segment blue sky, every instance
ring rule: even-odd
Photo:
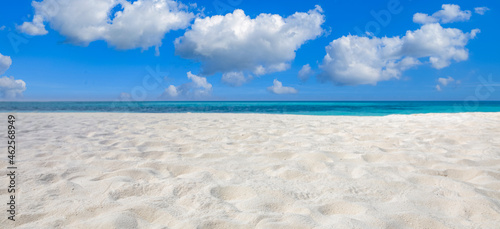
[[[418,1],[412,0],[354,1],[289,1],[285,4],[277,1],[220,0],[206,1],[141,0],[118,4],[125,0],[107,1],[110,5],[89,4],[90,1],[72,0],[68,6],[61,0],[44,0],[34,4],[30,1],[5,1],[0,9],[0,93],[2,100],[40,101],[63,100],[107,100],[320,100],[500,100],[500,47],[496,42],[500,34],[498,25],[500,4],[496,1]],[[56,5],[57,10],[49,10]]]

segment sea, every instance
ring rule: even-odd
[[[469,112],[500,112],[500,101],[481,101],[469,100],[467,101],[358,101],[353,102],[331,101],[247,101],[237,102],[233,101],[173,102],[158,101],[138,102],[125,101],[115,102],[0,102],[0,112],[4,113],[25,112],[111,112],[134,113],[249,113],[272,114],[317,115],[371,116],[380,116],[396,114],[452,113]]]

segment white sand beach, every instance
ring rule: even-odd
[[[18,228],[492,228],[500,226],[500,113],[396,115],[378,117],[314,116],[253,114],[136,114],[114,113],[17,113],[17,214],[15,224],[6,218],[8,176],[0,176],[0,199],[4,207],[0,224],[4,229],[14,225]],[[8,165],[7,154],[4,149],[0,165],[4,172]],[[1,148],[6,149],[6,130],[3,126]]]

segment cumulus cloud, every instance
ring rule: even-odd
[[[310,65],[309,64],[305,64],[298,73],[298,78],[303,81],[305,81],[314,73],[311,69]]]
[[[193,84],[194,84],[194,88],[201,88],[201,94],[204,94],[212,91],[212,85],[209,83],[208,83],[205,77],[203,77],[197,76],[188,71],[187,75],[188,79],[192,80]]]
[[[413,15],[413,22],[421,24],[433,23],[437,23],[438,21],[439,20],[435,18],[426,14],[422,13],[417,13]]]
[[[170,85],[170,86],[166,88],[164,93],[163,93],[162,97],[173,98],[183,97],[188,98],[192,98],[209,96],[212,92],[212,84],[208,83],[206,78],[195,75],[188,71],[187,76],[191,81],[191,82],[183,84],[179,86]]]
[[[20,31],[32,35],[42,35],[47,34],[44,23],[49,24],[51,28],[57,31],[68,39],[68,42],[81,45],[88,45],[91,41],[104,40],[110,45],[120,49],[142,48],[143,50],[155,46],[157,50],[162,44],[161,40],[168,31],[186,28],[194,17],[193,13],[187,12],[185,5],[172,0],[137,0],[132,3],[125,0],[68,0],[64,1],[44,0],[40,2],[33,1],[32,4],[35,9],[35,14],[32,22],[26,22],[17,27]],[[114,13],[114,9],[120,9]]]
[[[446,86],[450,83],[455,81],[452,77],[448,76],[448,78],[440,78],[439,77],[438,82],[444,86]]]
[[[351,85],[368,84],[375,85],[377,82],[392,79],[399,79],[403,71],[416,66],[422,64],[421,60],[429,62],[433,68],[440,69],[449,66],[452,61],[463,61],[468,59],[468,51],[465,47],[469,40],[475,37],[479,30],[475,29],[468,33],[465,33],[458,29],[452,28],[444,28],[437,23],[423,25],[420,29],[413,31],[407,31],[404,37],[385,37],[381,38],[375,37],[344,36],[331,42],[326,48],[327,53],[320,68],[324,71],[319,77],[320,80],[330,80],[339,85]]]
[[[232,72],[251,72],[256,75],[261,75],[269,73],[283,71],[289,68],[291,62],[295,57],[296,52],[306,41],[314,39],[322,34],[323,30],[321,26],[325,20],[321,7],[316,6],[316,8],[307,12],[298,12],[285,18],[278,15],[262,14],[253,19],[246,15],[243,10],[238,9],[229,14],[196,19],[190,30],[186,31],[184,35],[175,41],[176,54],[184,58],[196,60],[202,63],[202,73],[208,76],[217,72],[227,73]]]
[[[11,66],[12,62],[11,58],[8,56],[3,56],[1,53],[0,56],[0,75],[4,73],[5,73],[6,70]]]
[[[236,87],[240,86],[249,81],[253,78],[252,76],[246,77],[245,76],[243,72],[229,72],[223,74],[221,80],[224,83],[228,85]]]
[[[379,81],[388,80],[392,78],[399,78],[401,72],[420,63],[417,59],[410,56],[406,57],[402,55],[403,44],[403,40],[398,37],[388,38],[366,37],[351,36],[344,36],[331,42],[326,48],[327,53],[320,68],[324,71],[319,78],[325,80],[329,79],[340,85],[376,84]]]
[[[286,87],[282,85],[282,82],[281,82],[276,79],[274,79],[273,84],[273,86],[268,87],[267,90],[272,93],[277,94],[295,94],[299,92],[294,88],[292,87]]]
[[[166,95],[167,95],[171,97],[176,97],[178,96],[178,92],[176,87],[174,85],[170,85],[165,91]]]
[[[1,78],[0,76],[0,98],[10,99],[14,99],[20,97],[22,97],[22,93],[26,90],[26,84],[23,80],[17,79],[17,80],[13,77],[2,76]],[[11,66],[12,62],[11,58],[8,56],[3,56],[0,52],[0,75],[4,73]]]
[[[453,83],[456,85],[458,85],[462,82],[460,80],[456,80],[454,79],[450,76],[446,77],[448,78],[438,78],[438,83],[435,87],[437,91],[442,91],[443,88]]]
[[[10,77],[4,76],[0,78],[0,97],[8,99],[12,99],[17,98],[22,96],[22,94],[26,89],[26,83],[22,80],[18,79],[17,81],[13,76]]]
[[[413,22],[421,24],[436,23],[449,23],[461,21],[466,21],[470,19],[471,15],[471,11],[468,10],[462,11],[458,5],[450,4],[443,4],[442,9],[436,12],[430,16],[430,15],[422,13],[418,13],[414,14],[413,18]]]
[[[491,10],[487,7],[477,7],[475,8],[474,9],[475,13],[476,13],[480,15],[484,15],[486,12],[487,11]]]
[[[403,40],[402,54],[419,58],[424,57],[428,57],[433,68],[440,69],[449,66],[452,60],[459,62],[460,61],[468,60],[468,51],[465,47],[469,40],[474,38],[481,31],[478,29],[473,29],[470,33],[465,33],[458,29],[452,28],[444,28],[439,24],[435,24],[431,24],[423,25],[420,30],[412,31],[408,31],[402,40]]]
[[[33,22],[25,22],[21,25],[17,27],[20,31],[29,35],[35,36],[38,35],[44,35],[48,33],[48,32],[45,28],[45,26],[43,22],[43,17],[40,15],[35,15],[32,21]]]

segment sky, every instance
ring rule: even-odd
[[[500,47],[497,42],[500,32],[500,3],[496,1],[456,1],[396,0],[364,1],[358,0],[306,1],[214,0],[200,1],[146,0],[50,0],[26,1],[3,1],[0,10],[0,101],[210,101],[312,100],[316,101],[433,100],[500,101]]]

